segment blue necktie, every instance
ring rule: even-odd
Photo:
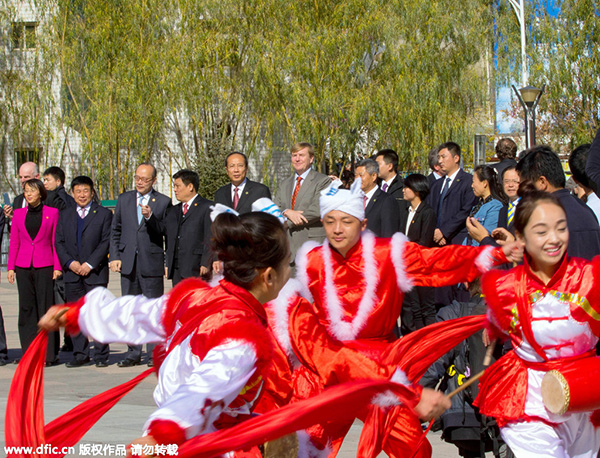
[[[441,192],[440,198],[438,206],[437,219],[437,225],[439,228],[441,221],[441,216],[442,204],[445,197],[449,189],[449,187],[451,180],[449,177],[447,177]]]
[[[138,225],[141,224],[142,220],[142,212],[141,205],[143,205],[143,201],[144,197],[142,196],[140,196],[138,200],[137,210],[138,224]]]

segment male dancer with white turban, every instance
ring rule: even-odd
[[[347,372],[354,369],[364,372],[364,367],[372,367],[394,339],[393,330],[400,313],[404,293],[414,286],[444,286],[472,280],[493,266],[518,258],[519,251],[515,243],[502,248],[454,246],[427,249],[409,241],[403,234],[397,233],[390,239],[379,239],[365,229],[364,196],[357,179],[350,190],[339,189],[339,182],[335,182],[320,194],[320,211],[327,238],[322,245],[309,242],[303,246],[296,257],[297,277],[300,282],[299,291],[308,301],[289,293],[276,300],[285,302],[278,305],[279,310],[289,310],[290,347],[304,365],[295,372],[295,397],[306,398],[330,385],[361,376]],[[410,409],[403,409],[389,435],[384,438],[383,449],[390,457],[411,456],[417,447],[422,432],[419,420]],[[335,456],[351,424],[328,424],[311,431],[311,439],[323,448],[329,443],[332,449],[330,457]],[[429,412],[418,411],[421,417],[427,418],[443,410],[448,400],[440,397],[427,403]],[[431,457],[431,446],[426,440],[416,456]],[[339,348],[356,350],[341,353],[345,357],[357,359],[347,364],[339,362]]]

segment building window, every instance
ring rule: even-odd
[[[33,162],[38,165],[40,156],[41,148],[36,149],[30,148],[22,148],[20,149],[15,149],[15,175],[18,176],[19,170],[20,165],[26,162]]]
[[[12,43],[14,49],[34,49],[36,46],[36,36],[37,22],[13,22],[12,27]]]

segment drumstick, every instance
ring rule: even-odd
[[[448,397],[451,398],[465,389],[471,385],[476,381],[484,374],[485,370],[484,369],[472,377],[465,383],[448,394]],[[490,365],[494,350],[496,345],[497,339],[496,339],[491,342],[486,351],[486,354],[484,358],[483,364],[486,368]]]

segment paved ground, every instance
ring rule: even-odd
[[[45,401],[44,405],[46,422],[52,420],[84,400],[102,391],[126,381],[144,370],[147,366],[139,366],[131,368],[120,368],[115,364],[121,359],[126,345],[111,345],[110,367],[101,369],[91,366],[74,369],[67,369],[64,364],[45,369]],[[85,435],[80,444],[125,444],[129,441],[140,436],[146,417],[156,408],[151,394],[155,385],[155,380],[152,376],[145,380],[110,411]],[[0,303],[4,317],[9,347],[9,358],[14,359],[21,357],[17,329],[18,300],[16,286],[6,282],[6,273],[2,272],[0,287]],[[4,422],[6,402],[10,383],[17,365],[10,364],[0,368],[0,447],[4,444]],[[356,445],[360,434],[361,424],[357,421],[352,428],[338,456],[342,458],[356,457]],[[455,447],[442,441],[438,433],[430,433],[429,438],[434,450],[433,456],[443,458],[458,456]],[[116,295],[120,294],[119,275],[111,274],[110,288]],[[71,359],[71,353],[61,354],[61,364]],[[93,456],[76,448],[77,453],[67,456]],[[4,450],[0,448],[0,455],[5,456]],[[110,456],[108,453],[96,456]]]

